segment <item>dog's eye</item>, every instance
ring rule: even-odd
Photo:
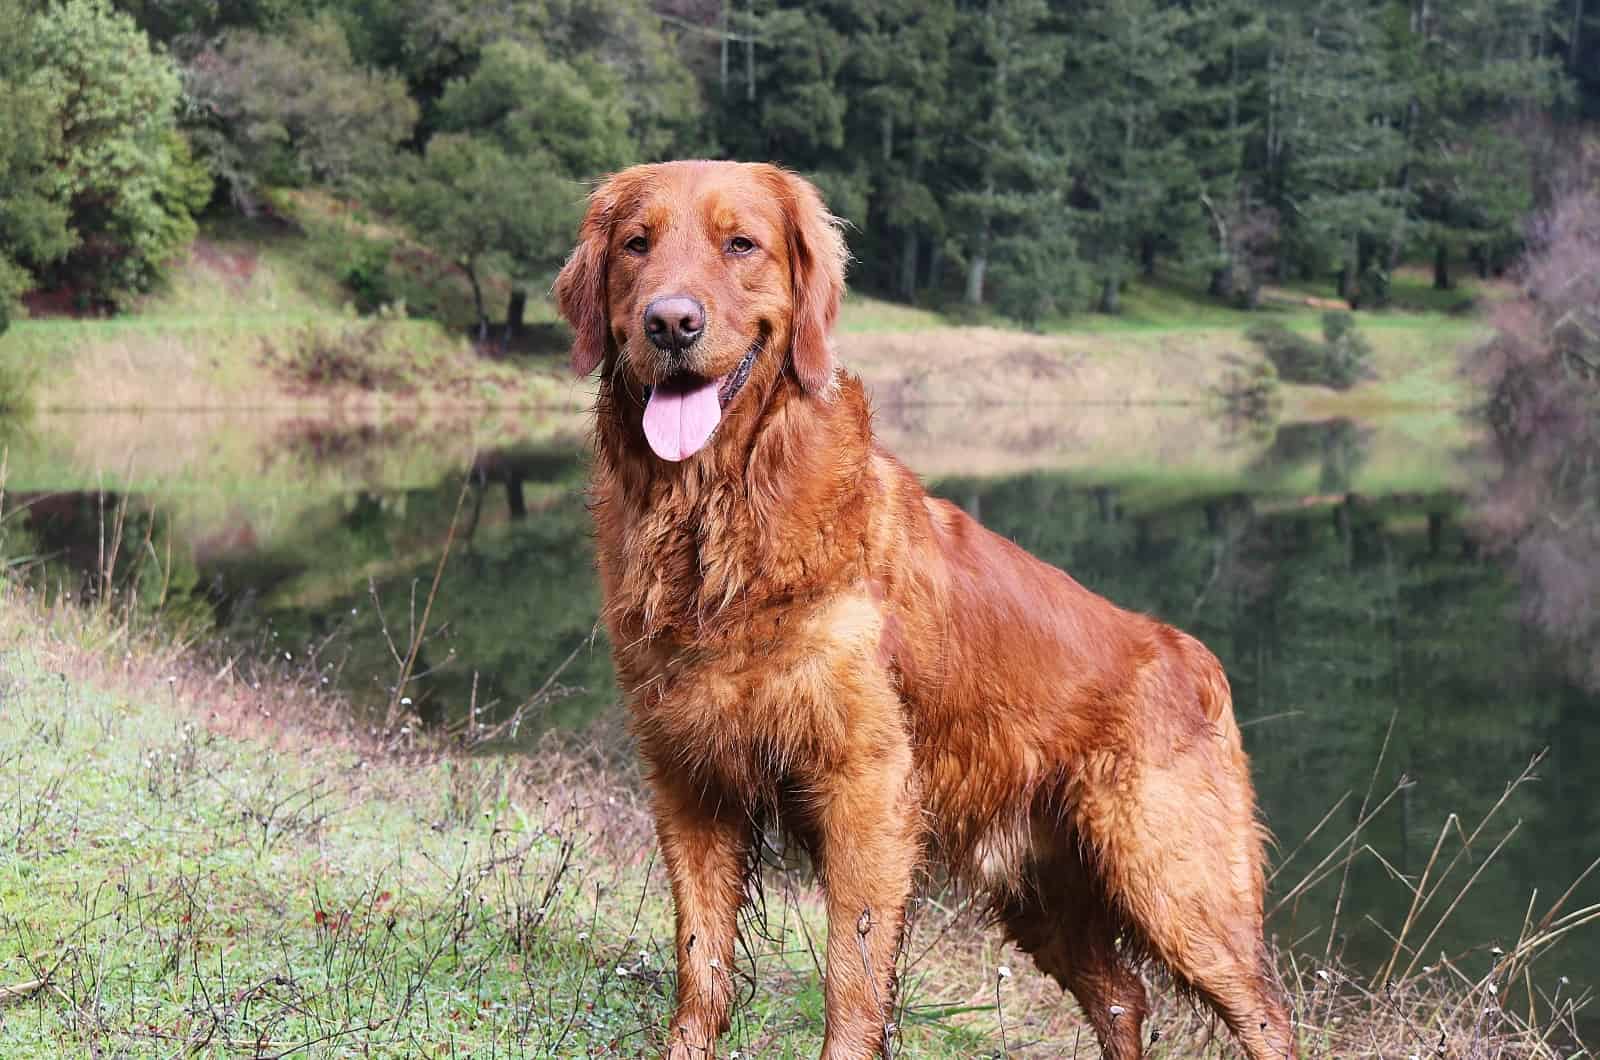
[[[633,237],[625,242],[624,248],[631,253],[641,255],[647,253],[649,249],[649,240],[642,235]]]
[[[729,240],[727,247],[729,253],[737,255],[744,255],[750,253],[756,248],[756,244],[749,238],[742,236],[736,236]]]

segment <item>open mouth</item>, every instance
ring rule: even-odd
[[[722,412],[747,382],[754,362],[764,344],[764,338],[758,338],[733,370],[721,376],[709,379],[693,373],[679,373],[645,389],[646,401],[642,424],[647,442],[658,457],[674,462],[684,460],[704,447],[720,422]]]

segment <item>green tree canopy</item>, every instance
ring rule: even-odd
[[[295,20],[277,34],[250,29],[229,31],[216,47],[203,50],[188,65],[190,95],[204,116],[203,142],[217,171],[228,179],[236,197],[247,204],[260,184],[318,182],[348,189],[389,168],[396,146],[410,136],[419,111],[396,75],[363,68],[354,61],[342,27],[330,16]]]
[[[21,287],[39,282],[72,288],[87,303],[105,303],[152,286],[164,263],[188,243],[195,231],[192,215],[210,197],[210,176],[194,160],[175,120],[180,87],[177,70],[128,16],[113,10],[107,0],[70,0],[39,7],[10,0],[0,6],[2,42],[0,122],[0,300],[9,302]]]
[[[520,275],[524,262],[569,240],[578,199],[575,185],[552,172],[530,168],[488,136],[449,132],[434,135],[414,169],[392,191],[393,206],[435,250],[461,269],[472,287],[480,339],[487,333],[488,321],[481,280],[486,269]]]
[[[55,108],[55,93],[39,68],[28,59],[32,24],[18,0],[0,0],[0,332],[5,331],[16,297],[34,284],[32,269],[58,261],[73,245],[74,240],[60,177],[50,162],[59,155],[60,126],[50,120]]]

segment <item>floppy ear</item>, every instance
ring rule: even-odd
[[[587,376],[603,359],[609,344],[609,334],[606,277],[612,210],[607,184],[591,194],[587,212],[580,226],[578,243],[555,281],[554,292],[560,313],[573,328],[575,335],[571,353],[572,369],[579,377]]]
[[[825,396],[831,394],[835,384],[835,363],[831,334],[845,289],[844,276],[849,253],[840,230],[843,223],[828,211],[815,185],[791,172],[776,170],[783,187],[782,198],[788,230],[788,245],[793,288],[793,313],[789,350],[796,375],[806,393]]]

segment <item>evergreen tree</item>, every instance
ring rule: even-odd
[[[1120,289],[1136,260],[1149,264],[1161,239],[1183,240],[1186,228],[1200,222],[1200,177],[1175,128],[1184,123],[1184,105],[1195,99],[1197,59],[1182,42],[1193,16],[1181,7],[1152,0],[1094,0],[1073,11],[1073,36],[1068,77],[1075,116],[1075,142],[1081,145],[1076,161],[1079,241],[1099,283],[1098,309],[1108,313],[1118,312]]]
[[[1533,204],[1532,157],[1514,122],[1519,114],[1551,104],[1558,90],[1559,59],[1535,51],[1547,8],[1543,0],[1411,0],[1403,17],[1394,12],[1393,73],[1407,91],[1403,123],[1406,154],[1398,181],[1401,191],[1415,197],[1412,224],[1420,243],[1433,249],[1436,287],[1450,286],[1450,260],[1470,251],[1482,254],[1517,240],[1522,220]],[[1388,249],[1390,266],[1397,265],[1408,243],[1397,232]]]
[[[1394,183],[1406,150],[1396,121],[1401,93],[1387,70],[1380,34],[1382,5],[1330,6],[1297,0],[1275,9],[1268,72],[1267,160],[1268,200],[1282,222],[1279,275],[1294,269],[1304,275],[1334,271],[1339,295],[1358,302],[1363,278],[1381,299],[1383,274],[1370,268],[1397,229],[1402,231],[1411,194]]]
[[[1065,40],[1055,30],[1044,0],[992,0],[964,13],[956,32],[961,77],[968,89],[957,97],[957,111],[946,144],[954,178],[947,201],[953,222],[952,252],[965,264],[964,300],[971,306],[985,303],[988,274],[998,248],[1006,247],[1039,208],[1038,194],[1048,195],[1067,181],[1066,160],[1046,133],[1044,87],[1060,83]],[[1059,137],[1059,122],[1047,127]]]

